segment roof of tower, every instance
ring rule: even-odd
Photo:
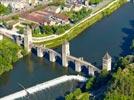
[[[28,25],[26,25],[26,30],[31,30],[30,26]]]
[[[111,59],[112,58],[109,54],[108,52],[104,55],[103,59]]]
[[[28,32],[32,30],[31,29],[27,24],[24,30],[24,34],[26,35],[30,33]]]

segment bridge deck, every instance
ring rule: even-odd
[[[61,54],[52,49],[46,48],[44,48],[44,51],[51,52],[52,52],[56,55],[60,57],[61,57]]]
[[[73,56],[67,56],[68,58],[69,59],[80,62],[80,63],[88,66],[93,68],[95,70],[99,72],[100,72],[100,69],[96,68],[95,66],[88,62],[80,59]]]

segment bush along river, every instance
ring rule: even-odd
[[[110,52],[109,53],[112,57],[114,62],[117,57],[124,56],[130,54],[131,54],[130,45],[131,45],[131,41],[134,36],[134,31],[132,27],[134,27],[134,12],[133,14],[134,8],[134,4],[130,3],[127,3],[112,14],[110,16],[106,17],[92,26],[92,27],[88,28],[80,34],[77,38],[73,39],[70,43],[70,47],[71,55],[77,56],[78,57],[82,57],[86,60],[97,66],[101,66],[102,58],[106,52]],[[37,56],[33,54],[25,57],[21,59],[17,62],[14,65],[14,70],[11,71],[0,76],[0,97],[13,93],[23,89],[17,84],[20,83],[26,88],[30,87],[35,85],[55,78],[66,74],[76,74],[78,73],[74,72],[72,68],[70,68],[66,69],[59,64],[55,63],[50,63],[47,59],[43,58],[37,58]],[[46,100],[55,100],[55,99],[59,100],[69,91],[70,91],[74,90],[76,86],[76,82],[70,82],[72,83],[71,85],[69,81],[67,83],[53,87],[51,89],[45,90],[34,96],[38,96],[40,94],[42,98],[38,98],[36,99],[38,100],[42,100],[43,97]]]

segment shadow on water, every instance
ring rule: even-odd
[[[71,61],[67,62],[69,63],[69,67],[74,70],[75,70],[75,63]]]
[[[45,59],[49,60],[49,54],[50,53],[46,52],[44,54]]]
[[[0,86],[2,86],[3,84],[3,86],[8,83],[9,79],[10,72],[6,72],[8,73],[5,73],[1,75],[0,76]]]
[[[31,49],[31,50],[34,55],[37,55],[37,50],[34,48]]]
[[[56,63],[60,64],[61,65],[62,65],[62,61],[61,57],[57,56],[56,57]]]
[[[87,67],[85,66],[80,67],[82,68],[81,71],[83,74],[83,76],[88,77],[89,75],[88,71],[89,71]]]
[[[121,46],[122,50],[121,54],[120,55],[120,56],[124,56],[127,55],[132,54],[132,51],[130,47],[132,43],[132,41],[134,38],[134,20],[131,20],[130,22],[131,28],[122,28],[122,32],[126,34],[127,36],[123,38],[124,41]]]

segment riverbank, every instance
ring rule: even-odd
[[[78,23],[66,32],[63,34],[59,36],[58,37],[51,40],[50,40],[43,42],[41,43],[43,43],[48,47],[50,48],[55,47],[60,45],[66,40],[70,40],[76,37],[77,36],[83,31],[87,28],[91,26],[95,23],[100,20],[104,17],[109,15],[119,8],[120,7],[128,1],[126,0],[121,1],[123,0],[116,0],[106,6],[102,8],[98,11],[96,13],[92,14],[88,17],[84,19]]]

